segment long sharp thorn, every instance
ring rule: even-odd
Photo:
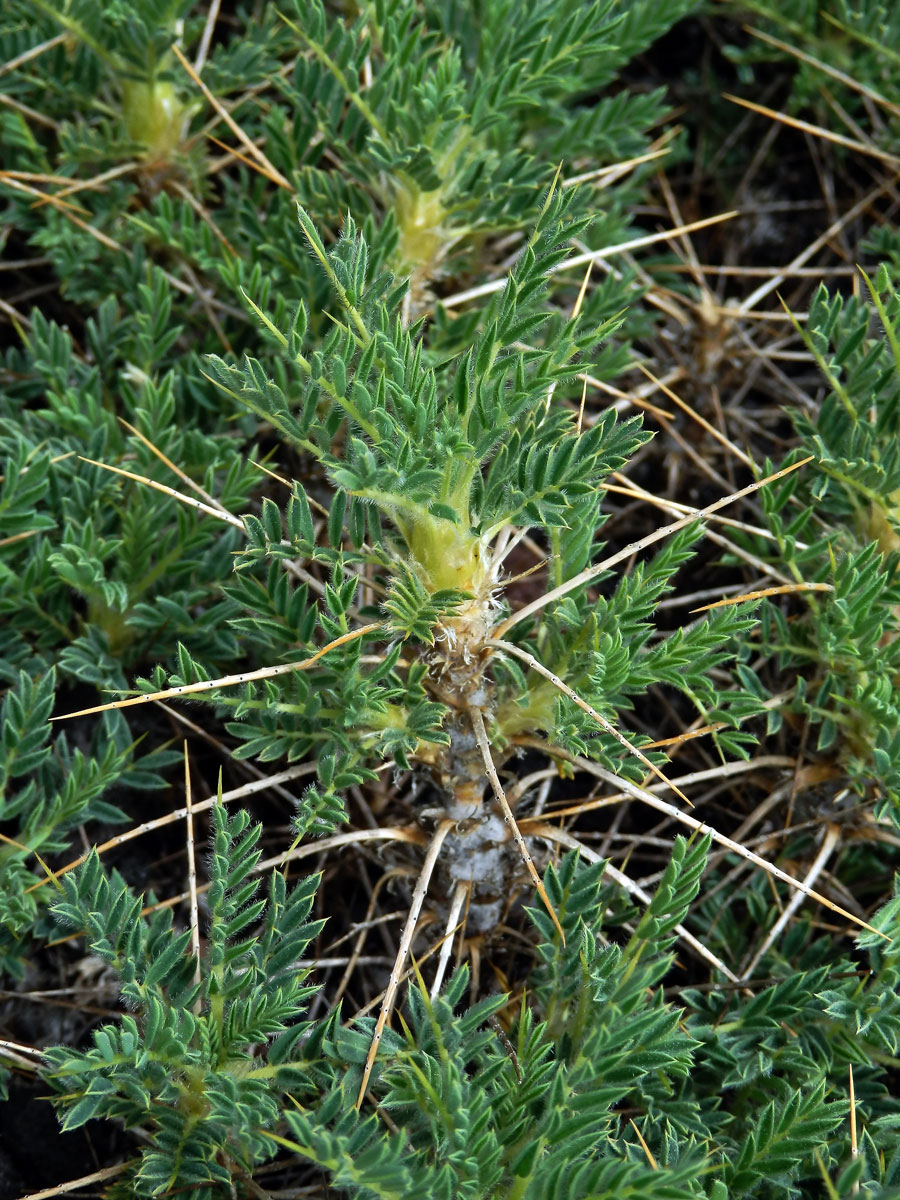
[[[494,764],[481,710],[473,706],[469,710],[476,738],[494,794],[506,822],[510,827],[517,845],[534,884],[565,946],[565,934],[521,833],[504,792]]]

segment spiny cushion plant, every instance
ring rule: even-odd
[[[592,338],[538,306],[544,277],[561,261],[574,230],[566,219],[569,199],[552,197],[504,290],[486,310],[484,339],[436,367],[421,340],[403,326],[389,279],[366,280],[366,245],[351,229],[330,256],[304,213],[300,221],[342,304],[327,342],[311,356],[303,352],[308,319],[302,305],[284,333],[259,309],[264,326],[286,357],[284,379],[296,397],[293,408],[258,360],[246,358],[240,367],[211,359],[210,375],[227,394],[242,401],[324,468],[337,490],[325,529],[330,541],[319,551],[305,488],[295,480],[284,518],[272,500],[265,500],[260,518],[246,518],[249,546],[238,563],[239,581],[226,590],[252,613],[240,623],[247,638],[257,632],[259,579],[250,566],[273,558],[266,576],[268,594],[281,597],[279,610],[269,609],[266,636],[280,619],[285,644],[302,629],[307,658],[212,682],[185,651],[167,689],[151,681],[132,703],[204,692],[231,710],[230,732],[245,742],[243,754],[316,760],[320,783],[305,795],[295,824],[298,836],[331,829],[343,816],[339,790],[374,776],[385,762],[430,770],[442,808],[431,850],[440,849],[446,894],[465,895],[470,929],[482,933],[497,922],[518,873],[510,833],[540,892],[544,891],[495,773],[524,740],[547,737],[546,746],[584,755],[628,779],[653,762],[614,727],[616,710],[651,683],[665,681],[683,689],[723,747],[743,749],[749,737],[734,728],[759,702],[738,688],[718,698],[707,668],[727,660],[724,644],[752,623],[742,606],[730,606],[646,649],[649,613],[701,531],[690,517],[676,523],[677,533],[650,567],[624,578],[607,602],[590,598],[586,587],[608,569],[595,544],[596,497],[605,474],[621,465],[642,440],[635,421],[616,424],[611,411],[582,432],[563,402],[579,371],[576,355]],[[502,566],[514,534],[534,526],[544,530],[554,548],[553,589],[518,612],[504,614]],[[297,562],[326,561],[332,574],[319,603],[310,601],[311,579]],[[384,599],[372,612],[355,603],[365,567]],[[404,939],[382,1012],[386,1018],[406,952]],[[515,348],[549,325],[543,347]],[[278,577],[290,564],[303,580],[299,589]],[[538,613],[515,642],[501,636]],[[482,800],[488,780],[501,812]],[[435,863],[430,851],[422,875],[423,890]],[[372,667],[366,643],[384,645]],[[242,693],[229,698],[221,683],[241,685]]]
[[[109,1195],[265,1195],[261,1165],[276,1157],[288,1188],[317,1183],[363,1197],[747,1196],[893,1194],[900,1162],[888,1088],[898,1044],[896,902],[886,885],[868,909],[733,840],[687,809],[693,783],[764,770],[750,759],[764,714],[773,728],[787,698],[768,694],[758,650],[812,675],[787,701],[830,732],[853,709],[841,765],[876,823],[894,812],[892,760],[877,713],[891,711],[892,649],[873,689],[858,674],[894,619],[861,636],[859,606],[893,614],[895,556],[879,561],[864,521],[849,554],[824,532],[813,558],[794,559],[797,531],[781,510],[826,494],[805,450],[828,460],[824,478],[837,482],[832,401],[779,472],[751,462],[736,493],[698,496],[664,527],[605,528],[620,470],[649,461],[650,432],[599,401],[630,363],[629,345],[652,328],[640,294],[653,280],[637,267],[609,268],[617,247],[646,236],[627,214],[645,196],[645,159],[668,151],[664,94],[628,64],[694,4],[566,0],[470,5],[378,1],[350,15],[317,1],[208,11],[187,3],[12,0],[2,19],[5,229],[27,269],[46,271],[41,311],[9,306],[16,339],[4,361],[0,668],[6,681],[0,765],[3,967],[27,981],[47,941],[80,939],[116,980],[126,1012],[47,1052],[40,1076],[70,1130],[100,1117],[138,1131],[139,1157],[110,1170]],[[661,606],[702,542],[702,517],[759,494],[798,592],[820,584],[824,617],[787,646],[779,608],[759,627],[753,597],[669,628]],[[180,822],[208,813],[212,830],[207,882],[161,901],[152,877],[146,901],[103,857]],[[228,759],[228,771],[285,769],[158,815],[173,764],[172,725]],[[854,363],[853,437],[890,438],[896,399],[872,347],[852,323],[838,359]],[[586,815],[629,798],[694,832],[690,843],[633,822],[650,883],[605,862],[615,842]],[[866,929],[851,950],[844,921],[823,932],[789,905],[782,922],[761,875],[722,905],[737,855]],[[712,748],[709,760],[668,785],[687,738],[659,739],[649,693]],[[386,959],[360,957],[385,885],[399,891],[403,926]],[[288,829],[227,806],[307,777]],[[807,648],[843,620],[856,621],[855,656]],[[821,359],[839,319],[820,297],[809,334]],[[356,940],[336,988],[323,938]],[[730,533],[734,554],[776,557],[751,534]],[[378,848],[380,877],[374,885],[351,847]],[[896,305],[883,276],[875,292],[894,338]],[[676,945],[690,966],[673,1004]],[[544,810],[552,790],[583,823]],[[315,856],[322,871],[290,880],[293,864]],[[854,500],[833,491],[832,530]],[[600,798],[573,792],[576,775],[606,790]],[[250,876],[274,865],[263,900]]]
[[[299,199],[333,235],[346,212],[367,229],[371,269],[415,273],[422,298],[439,275],[460,282],[491,270],[533,225],[558,158],[611,167],[647,149],[650,128],[666,113],[662,92],[598,95],[625,62],[691,6],[673,5],[663,19],[652,3],[617,11],[608,3],[498,6],[456,21],[453,11],[389,4],[348,25],[316,4],[241,17],[241,36],[211,39],[205,13],[188,4],[14,3],[4,6],[2,37],[5,167],[2,179],[10,244],[54,274],[53,297],[31,315],[10,310],[17,336],[7,352],[0,429],[4,453],[2,669],[7,682],[57,669],[67,686],[123,687],[140,663],[173,662],[178,644],[218,675],[256,647],[253,632],[230,624],[243,603],[223,596],[243,523],[235,516],[227,530],[147,486],[127,487],[94,464],[127,461],[134,474],[172,485],[172,462],[223,516],[246,513],[260,478],[253,440],[270,432],[205,381],[204,352],[255,349],[254,317],[237,299],[240,287],[282,321],[302,296],[311,315],[310,346],[325,338],[332,286],[296,232]],[[196,87],[179,63],[189,47],[216,104],[243,103],[237,154],[215,162],[201,127]],[[606,192],[607,210],[589,236],[615,243],[629,236],[628,182]],[[591,292],[583,306],[585,325],[607,321],[628,303],[630,275]],[[465,345],[480,317],[438,318],[446,346]],[[593,369],[611,379],[628,359],[623,344],[609,343]],[[125,752],[131,740],[122,721],[110,716],[95,735]],[[373,74],[365,98],[348,84],[351,61]],[[589,207],[591,184],[572,193],[581,209]],[[429,249],[412,263],[412,243]]]
[[[751,626],[744,608],[732,605],[646,650],[647,615],[700,530],[686,517],[648,571],[627,575],[606,603],[587,599],[587,586],[607,565],[590,565],[595,515],[587,530],[578,530],[579,492],[596,492],[604,472],[619,464],[639,437],[635,424],[599,421],[588,431],[573,429],[574,415],[555,411],[577,371],[577,322],[558,327],[549,348],[518,351],[503,344],[509,327],[531,339],[527,318],[536,288],[570,235],[565,201],[550,197],[529,248],[485,318],[493,339],[443,363],[443,398],[423,348],[387,307],[403,305],[386,280],[369,285],[361,272],[366,245],[352,234],[329,255],[303,212],[300,222],[345,307],[318,362],[303,353],[304,310],[284,334],[259,310],[264,326],[298,371],[293,411],[256,359],[232,367],[213,359],[211,376],[318,462],[349,498],[336,509],[350,522],[349,549],[331,513],[324,529],[333,539],[319,549],[306,490],[295,480],[284,518],[268,499],[259,518],[246,518],[249,544],[230,595],[260,594],[254,564],[274,559],[264,577],[294,629],[306,629],[306,658],[212,682],[185,652],[170,686],[112,705],[136,705],[161,696],[208,695],[231,710],[230,732],[246,742],[244,753],[305,759],[315,750],[320,782],[304,796],[295,824],[299,838],[341,820],[339,789],[371,777],[388,755],[400,765],[430,769],[442,804],[398,956],[358,1086],[362,1100],[437,854],[440,850],[447,910],[464,898],[472,934],[491,930],[516,884],[517,859],[510,856],[510,810],[503,822],[483,804],[486,779],[505,806],[496,766],[525,737],[613,768],[624,781],[645,756],[612,732],[610,661],[622,700],[657,679],[684,687],[724,743],[736,716],[714,696],[706,667],[726,638]],[[258,1136],[270,1118],[260,1095],[234,1135],[217,1105],[204,1102],[193,1120],[187,1071],[182,1092],[142,1093],[161,1130],[137,1177],[147,1192],[215,1177],[220,1152],[247,1168],[268,1144]],[[556,588],[515,613],[503,608],[501,567],[511,528],[529,519],[559,541]],[[90,1059],[56,1054],[54,1076],[76,1099],[89,1062],[116,1069],[142,1056],[134,1027],[129,1044],[105,1052],[110,1035],[102,1031]],[[72,899],[54,911],[91,928],[109,905],[92,893],[106,887],[94,859],[68,885]],[[779,1118],[816,1142],[843,1112],[817,1090],[811,1108],[787,1099]],[[168,1004],[182,1009],[180,974],[188,969],[186,930],[148,970],[146,982],[165,984]],[[325,1164],[330,1137],[355,1148],[363,1136],[343,1115],[336,1132],[294,1121],[307,1140],[282,1142]],[[101,1111],[122,1116],[117,1081],[103,1074],[71,1110],[70,1125]],[[119,892],[113,931],[91,930],[96,952],[134,935],[137,909]],[[328,564],[333,581],[314,589],[314,576],[303,578],[299,601],[278,575],[320,557]],[[364,566],[385,598],[372,612],[353,609]],[[387,1146],[375,1139],[370,1170],[383,1182],[400,1167]],[[222,852],[234,888],[247,872],[236,849],[228,856],[226,838]],[[784,1169],[794,1169],[809,1148],[794,1129]],[[229,1069],[225,1047],[205,1069],[203,1092],[217,1090],[208,1073]],[[564,933],[552,899],[541,886],[552,930],[564,952]],[[260,914],[235,904],[230,937]],[[534,1162],[535,1181],[559,1178],[552,1157]],[[294,1010],[287,1000],[269,1028],[285,1034]],[[512,641],[500,636],[530,618],[532,636]],[[759,1183],[753,1134],[746,1186]],[[573,529],[584,546],[579,558],[565,557]],[[697,1166],[690,1155],[671,1183],[689,1179]],[[285,1087],[282,1072],[251,1068],[261,1078]],[[363,641],[388,646],[371,665]],[[302,1059],[283,1068],[312,1075],[316,1068]],[[197,1037],[191,1024],[179,1034],[189,1048]],[[482,1191],[487,1167],[469,1166]],[[527,864],[534,850],[515,832]],[[545,825],[536,832],[552,842],[556,831]],[[233,700],[223,688],[230,683],[243,689]],[[446,1171],[447,1184],[458,1189],[461,1177]],[[318,608],[307,597],[317,589],[324,593]],[[325,1105],[325,1128],[339,1109]],[[594,1119],[606,1122],[607,1096]],[[601,1178],[618,1167],[597,1164]],[[327,640],[315,650],[317,626]],[[259,987],[268,986],[264,958]]]

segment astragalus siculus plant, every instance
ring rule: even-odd
[[[808,421],[782,468],[745,458],[733,488],[661,503],[662,525],[613,503],[659,472],[651,435],[616,382],[654,331],[643,291],[667,314],[679,309],[638,265],[609,266],[641,236],[627,214],[643,197],[644,164],[669,151],[664,93],[620,75],[691,4],[619,3],[290,5],[201,10],[190,4],[21,3],[5,27],[4,117],[14,163],[0,175],[15,236],[59,281],[50,314],[13,312],[18,342],[6,358],[0,425],[5,453],[3,556],[2,907],[4,967],[23,989],[36,961],[83,944],[109,998],[101,1020],[41,1040],[40,1079],[68,1130],[108,1125],[133,1131],[93,1179],[110,1197],[324,1195],[455,1198],[894,1196],[900,1164],[889,1086],[898,1048],[898,899],[860,907],[840,879],[800,865],[822,823],[799,821],[787,860],[701,809],[716,789],[800,764],[796,747],[756,748],[759,737],[795,723],[814,681],[824,704],[857,688],[860,663],[831,654],[826,692],[814,637],[838,624],[877,550],[798,540],[811,521],[821,443]],[[894,821],[892,796],[874,795],[881,748],[868,708],[867,740],[840,740],[831,770],[856,824],[826,820],[826,846],[856,839],[849,876],[874,861],[864,825]],[[729,600],[672,623],[669,604],[697,568],[707,522],[744,504],[760,503],[769,527],[734,519],[706,592]],[[184,826],[176,866],[131,875],[128,850]],[[894,547],[877,574],[879,641],[892,645]],[[893,344],[863,323],[844,359]],[[35,1065],[11,1038],[3,1050],[19,1073]],[[772,571],[751,587],[736,564]],[[774,686],[790,660],[791,690]],[[749,863],[752,883],[728,884]]]

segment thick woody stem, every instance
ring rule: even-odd
[[[539,894],[547,909],[564,945],[565,941],[564,932],[522,835],[519,829],[500,782],[492,756],[481,710],[470,705],[469,712],[478,745],[481,751],[487,775],[506,823],[511,829],[519,851]]]

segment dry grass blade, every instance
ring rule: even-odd
[[[800,468],[814,459],[811,455],[797,462],[722,498],[705,507],[656,530],[635,542],[630,543],[621,550],[586,569],[574,577],[513,613],[494,630],[495,639],[502,639],[511,628],[536,612],[580,587],[611,567],[675,532],[750,494]]]
[[[192,952],[195,958],[195,985],[201,984],[200,961],[200,942],[197,879],[195,853],[192,795],[188,749],[188,741],[184,740],[184,770],[186,813],[186,845],[188,864],[188,880],[190,900],[190,923]],[[195,1003],[195,1014],[200,1013],[201,997],[198,993]]]
[[[330,850],[363,843],[383,841],[404,843],[421,847],[426,843],[426,835],[417,827],[402,826],[394,827],[389,826],[377,829],[356,830],[313,841],[259,862],[253,870],[258,873],[271,868],[282,869],[288,863],[323,854]],[[177,899],[183,900],[187,897],[183,896]]]
[[[127,162],[88,179],[73,181],[64,177],[54,182],[62,182],[66,184],[55,196],[56,200],[61,201],[72,195],[85,191],[95,191],[101,189],[106,182],[132,173],[140,169],[139,162]],[[45,195],[42,199],[34,201],[31,207],[37,209],[50,202],[53,197]]]
[[[615,472],[613,477],[624,480],[626,487],[605,483],[605,490],[640,499],[672,514],[693,512],[690,506],[671,500],[662,499],[639,485],[628,480],[619,472]],[[783,580],[784,584],[793,586],[794,582],[768,562],[764,562],[734,542],[728,540],[710,528],[705,536],[766,575]],[[776,538],[771,531],[738,519],[711,514],[715,524],[744,531],[756,537],[774,542]],[[676,597],[661,601],[661,607],[668,607],[687,602],[685,598]],[[795,544],[798,549],[807,549],[806,545],[798,540]],[[726,587],[720,587],[719,591],[727,591]]]
[[[201,74],[211,45],[216,23],[218,18],[221,0],[211,0],[209,9],[194,63],[194,70],[198,76]]]
[[[798,891],[793,895],[743,971],[741,976],[745,981],[752,975],[759,962],[775,942],[803,901],[804,893]],[[810,889],[824,868],[840,840],[841,831],[839,826],[833,824],[826,826],[826,836],[820,849],[804,880],[805,888]]]
[[[0,1039],[0,1055],[29,1070],[33,1070],[35,1062],[43,1060],[43,1051],[33,1047],[5,1039]]]
[[[545,824],[534,828],[534,833],[575,851],[588,861],[594,863],[603,861],[602,856],[585,845],[572,835],[567,832]],[[720,958],[711,951],[694,935],[681,924],[677,924],[675,929],[681,939],[701,957],[732,982],[739,983],[740,979]],[[638,884],[607,862],[605,873],[619,886],[647,906],[651,903],[652,897]]]
[[[450,907],[446,924],[446,931],[442,943],[438,962],[430,993],[432,999],[438,994],[449,962],[452,949],[454,933],[465,923],[465,916],[461,922],[460,917],[471,889],[471,882],[464,880],[459,880],[455,885],[451,899]]]
[[[66,42],[69,36],[68,32],[63,32],[33,47],[28,50],[0,65],[0,77],[35,59],[44,53]]]
[[[195,69],[187,60],[177,45],[173,44],[171,48],[173,53],[210,104],[261,167],[268,178],[278,186],[290,192],[294,190],[291,184],[274,166],[267,157],[243,131],[202,80]]]
[[[796,582],[798,583],[774,586],[756,590],[727,598],[690,610],[692,614],[733,605],[748,601],[752,601],[774,595],[799,593],[813,591],[834,592],[833,585],[821,582]]]
[[[649,379],[684,412],[707,432],[724,446],[746,466],[751,468],[755,465],[750,457],[717,429],[690,405],[678,396],[678,394],[663,381],[659,379],[643,363],[637,362],[636,367]]]
[[[76,211],[76,206],[65,201],[58,200],[56,196],[48,195],[34,188],[28,187],[5,172],[0,174],[0,180],[14,189],[36,197],[40,202],[45,202],[61,213],[74,224],[107,248],[118,251],[122,249],[118,243],[82,219]]]
[[[615,182],[635,167],[666,156],[671,152],[667,146],[657,149],[653,149],[644,154],[606,166],[593,169],[581,174],[564,178],[560,181],[560,186],[565,189],[585,183],[591,183],[598,187],[608,186],[611,182]]]
[[[770,320],[783,319],[790,321],[790,314],[784,314],[780,319],[774,314],[753,313],[752,311],[767,296],[778,289],[794,272],[834,239],[837,234],[872,206],[873,202],[885,192],[885,186],[881,185],[866,194],[856,203],[834,220],[823,233],[812,242],[778,273],[767,280],[756,289],[743,301],[732,315]],[[797,319],[804,319],[796,311],[793,315]]]
[[[144,445],[169,469],[189,487],[202,497],[204,503],[217,512],[230,522],[237,522],[241,528],[243,524],[228,512],[220,502],[189,476],[159,449],[142,433],[134,426],[120,416],[119,421],[126,429]]]
[[[650,1166],[653,1171],[659,1171],[659,1164],[633,1119],[629,1117],[629,1123],[634,1131],[642,1148]]]
[[[709,834],[714,842],[756,866],[793,889],[814,900],[853,924],[889,941],[889,936],[854,914],[843,908],[751,850],[716,830],[711,826],[657,797],[645,788],[619,777],[587,759],[550,748],[553,754],[558,754],[584,771],[597,777],[679,822],[702,834]]]
[[[707,782],[728,776],[745,774],[769,768],[796,768],[796,759],[781,755],[763,755],[751,760],[737,760],[712,768],[692,772],[679,778],[679,782],[683,785]],[[619,806],[627,797],[623,791],[618,790],[609,795],[551,809],[538,820],[538,825],[544,820],[580,815],[606,807]],[[665,739],[652,745],[662,746],[708,733],[716,727],[704,727],[691,734],[682,734],[677,738]],[[516,744],[559,755],[560,751],[531,739],[523,739]],[[520,827],[530,830],[535,822],[535,816],[522,817]],[[648,784],[647,791],[670,785]],[[568,761],[576,761],[561,754]]]
[[[489,639],[486,643],[489,647],[508,653],[524,662],[570,699],[612,736],[632,755],[637,758],[647,769],[691,807],[693,802],[673,783],[635,746],[610,722],[585,701],[561,679],[542,664],[530,653],[511,643],[496,639]]]
[[[831,131],[748,100],[737,97],[728,93],[723,93],[724,99],[789,126],[852,150],[864,156],[873,157],[885,162],[895,168],[900,167],[900,158],[893,154],[881,150],[876,147]]]
[[[39,530],[27,530],[5,538],[0,538],[0,548],[19,542],[34,536],[40,532]]]
[[[397,916],[402,915],[399,911],[395,913],[383,913],[376,919],[374,915],[380,892],[390,882],[398,876],[407,873],[400,868],[394,868],[383,873],[372,889],[367,909],[362,921],[354,923],[350,931],[330,945],[332,950],[336,949],[344,939],[349,939],[355,931],[356,937],[343,974],[330,998],[330,1006],[335,1009],[349,986],[357,966],[362,960],[362,949],[369,931],[377,924],[385,922]]]
[[[205,499],[201,501],[157,481],[122,468],[80,456],[81,460],[99,468],[143,484],[197,511],[217,518],[246,534],[247,530],[243,520],[233,515],[214,497],[188,476],[134,427],[120,417],[120,422],[169,468]],[[285,565],[291,573],[319,594],[324,595],[325,587],[319,580],[293,561],[288,560]],[[287,541],[282,538],[282,545],[288,545]]]
[[[387,1022],[393,1009],[402,974],[412,943],[416,927],[431,877],[437,862],[442,844],[456,823],[446,819],[438,825],[428,849],[412,897],[408,916],[402,932],[397,954],[383,1001],[364,1068],[356,1106],[359,1111],[365,1096],[380,1042]]]
[[[522,738],[518,744],[532,746],[564,761],[611,786],[617,795],[627,794],[698,833],[709,835],[717,845],[751,863],[791,888],[817,902],[851,923],[889,941],[889,936],[879,929],[814,890],[749,849],[708,824],[662,800],[646,787],[641,787],[580,755],[570,754],[567,750],[530,738]],[[586,811],[592,802],[580,806]],[[610,803],[608,799],[593,806]]]
[[[725,221],[732,219],[739,215],[737,211],[730,211],[712,217],[693,222],[683,226],[604,247],[596,251],[587,251],[567,259],[556,269],[554,273],[591,262],[597,262],[612,256],[657,243]],[[454,294],[441,300],[442,307],[450,309],[462,304],[504,290],[507,281],[505,277]]]
[[[847,87],[872,100],[896,116],[900,116],[900,106],[894,103],[877,91],[848,74],[784,41],[746,24],[744,30],[754,37],[814,67]]]
[[[227,792],[211,796],[191,807],[194,815],[211,808],[218,803],[228,803],[249,797],[270,788],[276,788],[285,783],[315,772],[315,764],[300,764],[274,775],[255,780]],[[136,838],[188,817],[188,807],[183,807],[172,811],[161,817],[145,822],[113,837],[94,848],[99,856]],[[90,852],[85,852],[51,873],[48,877],[40,880],[27,889],[29,893],[57,880],[82,864],[89,856]]]
[[[54,181],[67,183],[56,194],[46,194],[32,203],[31,208],[38,209],[48,204],[54,204],[59,208],[71,196],[82,192],[101,191],[106,182],[139,171],[140,164],[136,162],[128,162],[101,174],[84,180],[78,180],[73,183],[71,180]],[[88,210],[79,207],[78,211],[90,215]]]
[[[376,841],[396,841],[421,846],[426,839],[419,829],[403,827],[386,827],[381,829],[358,830],[317,841],[313,841],[286,854],[280,854],[257,863],[253,869],[256,874],[272,868],[280,869],[288,862],[323,854],[332,849],[358,843]],[[190,892],[184,892],[144,907],[140,915],[145,916],[164,908],[173,908],[191,899]],[[51,947],[75,940],[82,936],[82,932],[75,932],[46,943]],[[208,883],[197,887],[197,896],[205,894],[210,888]]]
[[[84,457],[79,455],[80,460],[102,469],[140,483],[171,497],[188,506],[224,521],[246,533],[243,521],[229,513],[214,501],[210,504],[197,500],[154,480],[127,470]],[[147,441],[130,426],[128,427],[143,441]],[[159,453],[159,456],[169,466],[173,465]],[[176,472],[183,478],[183,472]]]
[[[383,630],[381,623],[372,623],[347,633],[325,645],[308,658],[244,673],[183,685],[157,692],[130,697],[51,718],[51,721],[59,721],[166,699],[240,685],[249,682],[258,681],[308,669],[332,650],[358,638]]]
[[[93,1172],[88,1175],[22,1196],[18,1200],[49,1200],[53,1197],[77,1191],[90,1186],[116,1177],[132,1169],[138,1161],[133,1159],[122,1163]]]

